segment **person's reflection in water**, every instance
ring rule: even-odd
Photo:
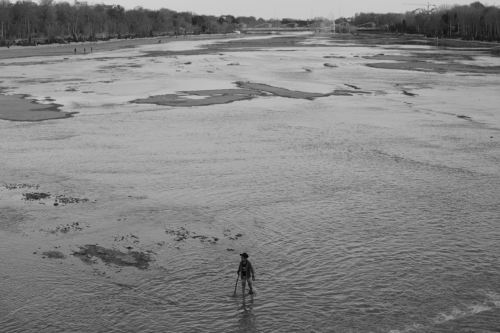
[[[244,295],[240,306],[238,308],[238,328],[239,326],[238,332],[257,332],[256,327],[256,321],[255,317],[253,313],[253,299],[252,295],[248,301]]]

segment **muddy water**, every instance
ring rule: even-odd
[[[500,117],[497,110],[498,76],[465,76],[367,68],[361,56],[381,53],[405,54],[405,50],[327,47],[285,52],[273,51],[179,58],[137,58],[137,51],[111,53],[112,59],[74,59],[72,64],[12,65],[1,68],[13,73],[25,69],[33,83],[5,77],[2,84],[13,93],[29,93],[40,99],[51,97],[68,111],[81,112],[73,118],[36,123],[0,122],[0,179],[6,183],[41,184],[36,191],[89,199],[89,202],[54,206],[53,201],[27,202],[21,199],[28,190],[0,188],[0,332],[457,332],[461,330],[496,331],[500,312],[500,231],[498,224],[500,193]],[[370,94],[319,98],[312,101],[269,96],[231,104],[189,108],[136,105],[127,102],[138,98],[189,90],[235,88],[234,81],[252,81],[304,92],[326,93],[355,86]],[[89,266],[69,254],[86,244],[154,252],[155,261],[148,270],[107,266],[99,261]],[[239,252],[247,251],[256,272],[255,295],[234,293]],[[182,229],[220,239],[214,244],[192,239],[177,241],[164,231]],[[84,229],[61,233],[50,233],[59,226],[80,222]],[[338,68],[324,68],[324,56],[333,54],[347,57],[334,60]],[[43,251],[57,250],[68,256],[64,259],[43,259]],[[75,82],[62,81],[62,76],[84,78]],[[127,67],[130,63],[140,64],[142,68]],[[236,60],[241,66],[226,66]]]

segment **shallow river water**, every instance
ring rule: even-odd
[[[412,52],[403,48],[325,46],[304,48],[289,52],[272,49],[266,51],[171,57],[141,57],[142,50],[171,48],[168,44],[70,58],[2,60],[0,82],[10,93],[29,94],[40,100],[50,96],[66,110],[79,112],[74,118],[33,123],[0,121],[0,182],[40,184],[37,190],[91,200],[87,202],[56,206],[20,200],[27,189],[10,190],[0,186],[0,332],[451,332],[496,332],[500,327],[500,115],[498,111],[498,75],[470,76],[376,69],[363,66],[370,61],[358,56]],[[234,81],[251,81],[294,90],[323,93],[360,87],[366,94],[301,100],[270,96],[222,105],[187,108],[130,104],[133,99],[185,90],[234,88]],[[115,246],[154,251],[154,261],[149,270],[111,268],[99,262],[89,266],[69,254],[85,243],[113,247],[122,236],[129,240]],[[239,254],[247,251],[256,273],[255,295],[234,294]],[[177,242],[164,231],[182,229],[220,239],[214,244],[193,239]],[[44,232],[78,221],[84,230],[65,233]],[[41,252],[56,249],[69,256],[65,259],[43,259]],[[196,42],[180,42],[188,49],[196,46]],[[337,68],[324,67],[324,62],[336,62]],[[425,52],[451,52],[428,47]],[[322,58],[331,53],[345,58]],[[485,57],[482,53],[467,52],[472,56]]]

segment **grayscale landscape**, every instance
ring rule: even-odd
[[[495,53],[495,43],[438,39],[397,34],[284,33],[274,34],[193,35],[22,47],[0,48],[0,332],[425,332],[500,332],[500,115],[499,111],[500,59]],[[247,252],[255,270],[254,295],[242,294],[239,286],[234,292],[241,252]]]

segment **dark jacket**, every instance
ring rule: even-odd
[[[246,270],[247,274],[246,277],[249,278],[251,277],[254,278],[254,272],[253,267],[249,261],[247,259],[246,264]],[[236,273],[241,274],[242,274],[243,262],[242,260],[239,265],[238,272]],[[241,275],[240,275],[241,278],[245,277]]]

